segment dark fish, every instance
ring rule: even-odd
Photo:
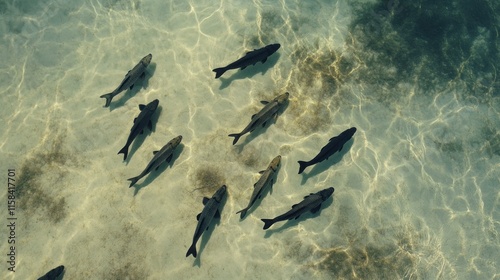
[[[302,214],[308,211],[315,213],[320,210],[322,202],[329,198],[334,192],[334,188],[330,187],[313,194],[312,192],[310,195],[304,197],[304,200],[297,204],[293,205],[291,210],[283,214],[272,219],[261,219],[265,224],[263,228],[264,230],[268,228],[275,223],[281,221],[295,219],[299,218]]]
[[[125,145],[117,154],[124,153],[124,160],[126,160],[128,154],[128,150],[129,146],[138,135],[143,133],[144,128],[147,127],[152,131],[152,125],[151,118],[157,107],[159,103],[158,99],[153,100],[153,101],[146,105],[141,104],[139,107],[141,111],[137,118],[134,119],[134,123],[130,131],[129,136]]]
[[[59,276],[61,276],[64,270],[64,266],[62,265],[51,270],[47,273],[38,279],[39,280],[53,280],[60,279]]]
[[[147,67],[150,63],[152,58],[152,54],[148,54],[148,55],[141,59],[141,61],[131,70],[129,70],[125,77],[117,88],[113,92],[99,96],[102,98],[106,98],[106,102],[104,107],[108,107],[113,97],[117,95],[128,88],[132,89],[137,81],[145,77],[145,72]]]
[[[265,64],[267,58],[277,51],[280,47],[280,44],[275,44],[271,44],[264,47],[260,49],[255,49],[252,51],[246,53],[243,57],[232,63],[224,67],[214,69],[211,71],[216,72],[215,78],[219,78],[222,75],[228,70],[241,68],[241,70],[245,69],[248,65],[254,65],[260,61]]]
[[[270,188],[273,186],[276,173],[280,163],[281,156],[279,155],[273,159],[267,168],[267,169],[260,172],[262,175],[258,181],[254,185],[254,189],[247,207],[246,207],[235,214],[241,213],[240,218],[243,219],[246,213],[255,202],[257,198],[261,198],[264,191],[267,186]]]
[[[153,152],[154,156],[143,171],[142,173],[135,177],[127,179],[132,182],[129,187],[131,187],[139,180],[147,174],[153,170],[157,170],[162,163],[165,162],[169,163],[172,160],[173,152],[182,140],[182,136],[179,135],[171,140],[164,146],[158,151]]]
[[[355,127],[346,130],[339,135],[330,139],[327,145],[324,146],[321,150],[312,160],[308,161],[298,161],[299,165],[300,165],[298,174],[301,174],[304,170],[307,167],[328,159],[332,155],[336,152],[341,151],[345,143],[350,140],[356,131]]]
[[[196,244],[198,240],[206,229],[207,231],[210,224],[214,217],[220,218],[220,212],[219,207],[223,199],[226,194],[226,186],[224,185],[218,189],[214,195],[209,200],[206,196],[203,199],[204,208],[201,213],[197,215],[198,223],[194,235],[192,244],[186,253],[186,257],[192,254],[196,259],[197,253],[196,248]]]
[[[230,137],[236,137],[233,141],[233,145],[236,144],[240,137],[245,134],[253,131],[253,130],[261,125],[264,127],[269,120],[274,117],[276,119],[279,111],[283,106],[289,97],[289,93],[287,92],[275,98],[271,102],[265,101],[260,102],[265,105],[260,111],[252,116],[249,124],[239,133],[229,134]]]

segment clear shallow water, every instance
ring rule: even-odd
[[[1,57],[0,74],[3,128],[0,133],[0,151],[3,169],[16,168],[18,186],[17,273],[6,273],[8,279],[35,279],[60,263],[66,266],[65,279],[167,279],[191,278],[300,279],[313,277],[349,279],[489,279],[499,277],[500,242],[499,181],[499,83],[496,77],[498,61],[498,5],[484,0],[469,6],[464,2],[399,4],[391,2],[281,2],[277,1],[241,2],[89,1],[39,1],[36,6],[27,1],[10,1],[0,4]],[[196,216],[202,209],[202,196],[210,196],[222,184],[227,184],[229,196],[224,206],[220,223],[198,243],[199,261],[184,257],[196,226]],[[335,187],[333,198],[325,203],[320,215],[307,215],[297,223],[277,224],[265,233],[260,220],[282,214],[306,195],[331,186]],[[269,100],[286,91],[292,94],[287,108],[270,127],[245,136],[233,147],[227,134],[240,131],[261,107],[260,100]],[[153,133],[136,140],[125,163],[117,152],[125,142],[138,106],[158,97],[161,107]],[[243,222],[234,213],[246,205],[259,172],[279,153],[284,158],[273,190]],[[159,148],[176,135],[183,135],[183,147],[172,165],[138,183],[140,187],[128,189],[126,179],[138,175]],[[299,176],[297,160],[310,160],[331,137],[352,126],[358,127],[354,139],[337,155]],[[116,88],[125,73],[149,52],[154,56],[142,87],[116,96],[110,108],[101,108],[105,101],[98,97]],[[263,65],[228,72],[218,81],[210,70],[230,63],[248,51],[278,41],[283,47]],[[7,242],[0,243],[1,252],[7,252]],[[2,192],[2,204],[7,201],[7,192]]]

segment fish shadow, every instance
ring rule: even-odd
[[[150,134],[156,131],[156,125],[157,123],[162,110],[162,106],[158,106],[156,110],[156,111],[151,118],[152,125],[152,129],[150,130],[146,127],[143,131],[143,133],[138,135],[134,140],[129,148],[129,152],[126,160],[125,161],[125,162],[127,166],[129,162],[132,157],[139,148]]]
[[[280,53],[275,53],[269,57],[265,63],[258,62],[254,65],[248,65],[244,70],[239,69],[236,73],[227,78],[220,77],[221,84],[218,90],[222,90],[228,87],[233,81],[242,79],[251,78],[260,72],[262,76],[271,68],[276,64],[279,59],[281,55]],[[231,69],[229,71],[233,71],[236,69]]]
[[[342,151],[338,152],[331,156],[328,159],[314,165],[309,173],[304,171],[302,174],[302,178],[301,185],[304,185],[309,178],[319,174],[325,171],[342,160],[343,156],[349,152],[354,142],[354,138],[352,138],[343,146]]]
[[[266,186],[261,195],[261,198],[257,198],[253,205],[247,210],[246,214],[242,219],[241,216],[241,212],[240,215],[240,222],[244,220],[251,214],[259,207],[266,196],[273,193],[273,189],[276,182],[277,177],[280,169],[281,169],[281,165],[275,173],[273,177],[273,185],[271,186]]]
[[[238,153],[241,153],[244,146],[268,130],[271,126],[277,122],[281,114],[285,111],[289,104],[288,100],[283,106],[283,109],[278,112],[278,117],[276,118],[269,119],[265,126],[260,126],[256,128],[247,135],[240,137],[244,137],[245,138],[239,141],[241,141],[239,145],[235,144],[234,146],[238,147]]]
[[[143,182],[138,184],[137,183],[134,185],[135,189],[134,192],[134,196],[143,188],[147,186],[152,182],[169,167],[172,168],[173,165],[184,149],[184,144],[180,143],[176,149],[174,150],[171,161],[168,164],[162,163],[156,170],[152,170],[145,178]]]
[[[313,213],[309,211],[306,213],[302,214],[299,218],[290,220],[287,220],[281,227],[274,229],[270,229],[266,230],[264,237],[265,238],[269,238],[272,234],[276,233],[280,233],[292,227],[297,226],[297,224],[308,219],[314,218],[319,216],[323,210],[327,208],[332,204],[333,204],[333,195],[323,202],[319,211],[313,214]]]
[[[244,137],[243,139],[239,141],[239,145],[238,143],[234,145],[234,146],[238,148],[238,153],[242,152],[244,146],[245,146],[253,140],[268,130],[268,129],[274,122],[274,120],[272,120],[264,126],[260,126],[252,131],[246,135],[240,137]]]
[[[216,226],[220,225],[220,220],[221,222],[223,208],[224,208],[228,198],[228,195],[225,195],[223,200],[221,201],[219,209],[219,213],[221,213],[221,218],[215,218],[216,222],[212,222],[209,226],[208,229],[204,230],[207,231],[202,235],[199,249],[197,253],[197,256],[192,266],[196,266],[200,267],[201,265],[201,254],[209,241],[212,234],[216,227]]]
[[[111,112],[112,111],[119,107],[121,107],[130,99],[137,94],[140,90],[144,88],[146,90],[149,85],[149,79],[153,76],[155,71],[156,71],[156,63],[151,63],[148,67],[145,72],[146,73],[144,79],[140,80],[140,79],[135,83],[133,88],[131,89],[127,89],[124,93],[120,98],[115,100],[116,96],[111,103],[109,107]]]

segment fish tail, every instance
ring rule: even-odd
[[[302,161],[298,161],[299,165],[300,165],[298,174],[301,174],[305,169],[308,165],[308,162]]]
[[[193,243],[189,249],[188,250],[186,254],[186,257],[190,256],[188,255],[193,255],[196,259],[197,255],[196,246],[196,243]]]
[[[235,145],[241,136],[241,134],[236,133],[234,134],[230,134],[227,136],[234,137],[236,138],[233,140],[233,145]]]
[[[137,177],[135,177],[127,179],[127,180],[131,181],[131,183],[129,187],[129,188],[133,186],[140,178],[138,175]]]
[[[265,230],[267,229],[275,222],[274,219],[260,219],[265,223],[263,229]]]
[[[248,208],[245,208],[237,212],[236,213],[236,214],[241,213],[240,215],[240,219],[243,219],[245,216],[248,210]]]
[[[221,67],[223,68],[218,68],[211,70],[214,72],[216,72],[216,76],[215,77],[216,79],[223,75],[227,70],[225,67]]]
[[[124,155],[124,161],[126,160],[128,153],[128,145],[126,145],[117,153],[119,154],[123,153]]]
[[[100,98],[104,98],[106,99],[106,103],[105,103],[104,107],[109,107],[112,99],[114,96],[114,92],[110,92],[112,93],[105,94],[100,96]]]

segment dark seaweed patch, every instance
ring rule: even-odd
[[[148,235],[146,235],[136,226],[131,223],[124,223],[121,227],[118,233],[114,232],[104,237],[106,243],[110,242],[109,237],[113,240],[113,256],[110,260],[109,267],[100,279],[147,279],[149,275],[147,270],[141,264],[136,261],[139,258],[144,260],[146,252],[137,244],[150,242]]]
[[[444,142],[434,141],[435,145],[436,143],[437,148],[444,152],[451,153],[457,153],[455,152],[463,153],[464,149],[463,148],[462,142]]]
[[[337,277],[343,279],[401,279],[406,278],[406,271],[414,266],[414,258],[407,254],[397,254],[398,250],[396,245],[382,247],[375,244],[370,244],[364,247],[355,247],[346,249],[342,248],[335,248],[325,251],[324,259],[317,265],[318,269],[330,272],[333,277]]]
[[[485,149],[490,158],[494,155],[500,156],[500,133],[496,127],[489,121],[488,121],[482,129],[483,134],[485,141],[480,145],[484,145],[484,149]]]
[[[292,115],[301,121],[293,122],[294,126],[291,132],[292,134],[298,132],[299,135],[309,135],[316,132],[327,129],[331,123],[331,109],[339,108],[345,105],[350,105],[348,100],[349,92],[342,88],[343,83],[349,79],[359,66],[358,58],[324,47],[317,42],[312,45],[299,45],[294,48],[291,54],[291,58],[292,62],[295,66],[292,71],[289,85],[287,85],[286,90],[292,93],[292,96],[297,98],[290,103],[290,108],[287,113]]]
[[[401,234],[396,234],[396,238],[394,242],[386,243],[368,242],[364,242],[365,237],[354,234],[348,237],[349,243],[348,247],[334,247],[320,251],[321,260],[312,266],[323,271],[337,279],[417,279],[417,273],[416,275],[417,256],[413,255],[414,241],[408,232]]]
[[[40,212],[45,213],[45,217],[52,222],[57,223],[66,217],[67,213],[67,205],[64,197],[54,197],[52,193],[56,193],[57,189],[65,187],[64,180],[66,173],[62,167],[66,164],[74,161],[71,155],[63,150],[63,137],[59,136],[54,141],[49,151],[38,152],[25,160],[21,167],[16,189],[19,202],[19,208],[30,216]]]
[[[202,190],[203,195],[207,197],[211,197],[225,182],[224,176],[222,175],[220,171],[213,167],[207,166],[209,167],[204,167],[200,168],[195,171],[195,185],[197,190]]]
[[[372,5],[361,3],[352,4],[356,16],[350,27],[350,32],[353,36],[352,47],[366,66],[358,72],[359,78],[380,88],[375,93],[384,92],[384,88],[393,87],[402,82],[416,83],[423,90],[416,93],[422,94],[448,87],[450,82],[459,82],[465,86],[463,97],[473,96],[480,101],[486,102],[499,92],[500,83],[496,77],[496,66],[499,60],[499,50],[500,40],[497,34],[500,24],[494,20],[494,11],[500,9],[500,3],[488,1],[436,1],[423,0],[403,3],[397,1],[378,1]]]

